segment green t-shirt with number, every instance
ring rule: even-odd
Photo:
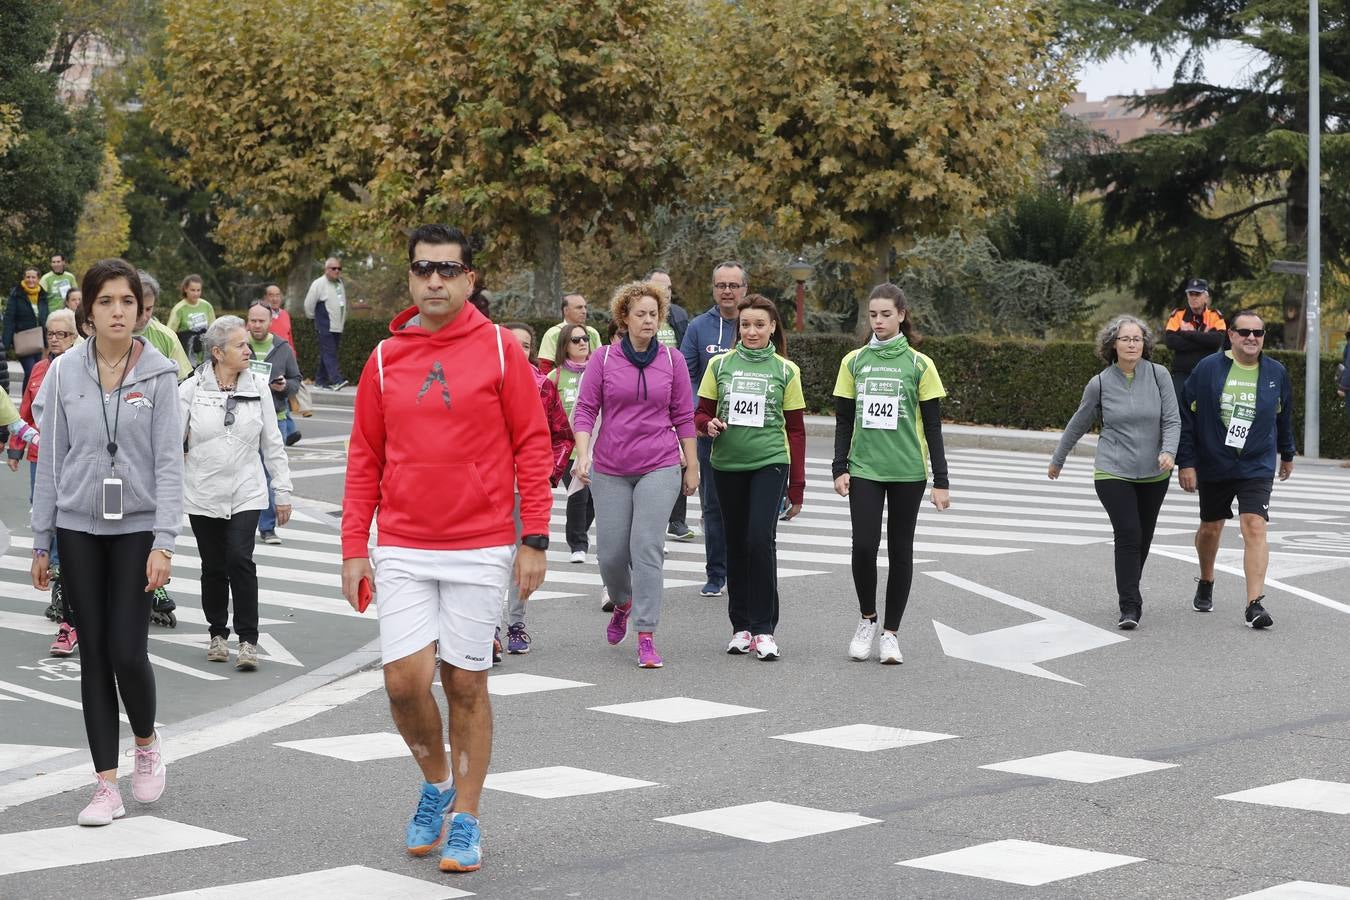
[[[204,300],[200,300],[194,305],[190,305],[186,299],[182,299],[171,308],[166,325],[175,333],[187,331],[202,331],[212,323],[216,317],[213,308],[210,303]]]
[[[1220,398],[1220,408],[1225,430],[1231,429],[1234,419],[1249,423],[1254,420],[1259,370],[1259,363],[1249,366],[1245,366],[1233,360],[1228,371]],[[1241,436],[1245,444],[1245,430]]]
[[[922,401],[944,397],[946,393],[932,359],[913,349],[902,334],[880,346],[865,345],[842,358],[833,394],[856,402],[854,429],[848,460],[850,474],[871,480],[887,482],[927,480],[927,447],[918,405]]]
[[[784,412],[805,409],[800,372],[796,364],[776,354],[771,346],[755,351],[738,343],[734,349],[711,359],[698,389],[698,396],[717,401],[717,417],[729,427],[712,442],[711,462],[714,468],[724,471],[749,471],[775,464],[787,464],[790,460]]]
[[[574,372],[565,365],[563,367],[550,370],[546,377],[555,384],[566,414],[570,421],[579,392],[580,384],[583,372]],[[574,447],[570,459],[576,459],[576,451]]]
[[[70,290],[79,287],[75,278],[69,271],[58,274],[50,271],[41,277],[39,283],[47,302],[49,313],[63,307],[66,295]]]

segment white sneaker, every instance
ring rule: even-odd
[[[749,652],[752,644],[752,634],[748,631],[739,631],[734,634],[727,647],[727,654],[745,654]]]
[[[571,552],[570,562],[574,564],[584,564],[586,561],[586,551],[582,550],[577,550]]]
[[[859,661],[864,661],[870,658],[878,626],[876,620],[864,619],[859,622],[848,648],[848,654],[851,659]]]
[[[773,636],[768,634],[761,634],[753,637],[751,643],[751,649],[759,660],[777,660],[780,655],[779,649]]]
[[[889,665],[901,664],[903,660],[898,644],[898,639],[895,634],[883,631],[879,644],[879,660],[882,664]]]

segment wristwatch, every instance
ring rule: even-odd
[[[521,545],[542,551],[546,551],[549,546],[549,536],[540,534],[533,534],[529,535],[524,535],[521,539]]]
[[[159,552],[163,554],[170,559],[172,559],[175,553],[171,550],[166,548],[153,548],[151,552]]]

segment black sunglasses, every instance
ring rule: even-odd
[[[1246,337],[1254,336],[1259,338],[1264,336],[1266,332],[1264,328],[1234,328],[1233,331],[1240,336],[1245,338]]]
[[[472,270],[469,266],[457,261],[438,261],[418,260],[410,263],[410,272],[418,278],[429,278],[434,272],[444,279],[453,279]]]
[[[574,336],[569,338],[569,341],[574,344],[582,344],[588,342],[588,337],[584,336]]]
[[[235,411],[237,404],[241,401],[254,401],[260,398],[249,396],[240,397],[235,395],[231,395],[226,398],[225,407],[224,427],[231,427],[235,422]]]

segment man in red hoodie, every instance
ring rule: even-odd
[[[374,583],[385,681],[394,720],[426,779],[406,835],[409,854],[424,856],[443,843],[441,871],[474,871],[482,861],[477,807],[491,754],[492,722],[487,686],[494,633],[508,579],[513,576],[524,600],[543,582],[552,501],[550,437],[531,367],[515,339],[466,303],[477,281],[468,240],[460,229],[424,224],[409,237],[409,287],[415,306],[400,314],[364,368],[358,386],[344,497],[342,531],[344,597],[359,610],[363,579]],[[431,689],[437,658],[449,708],[449,756],[444,752],[441,712]],[[512,512],[518,490],[523,534],[511,575],[516,533]],[[368,550],[371,521],[378,508],[377,547]]]

